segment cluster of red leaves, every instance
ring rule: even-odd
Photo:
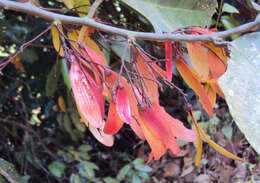
[[[171,150],[173,154],[177,154],[181,151],[176,138],[189,142],[197,141],[197,148],[196,165],[200,161],[202,150],[202,146],[201,135],[215,149],[221,153],[233,159],[241,159],[228,152],[216,144],[201,130],[193,116],[191,107],[187,111],[194,123],[196,130],[187,129],[182,122],[169,115],[159,103],[159,98],[158,83],[154,81],[159,77],[163,77],[170,83],[172,79],[173,49],[173,45],[171,41],[165,42],[166,72],[155,63],[143,52],[133,46],[134,54],[132,61],[138,74],[142,81],[128,81],[124,76],[113,71],[107,66],[105,58],[103,54],[97,47],[93,40],[86,34],[87,28],[83,27],[80,32],[75,31],[68,33],[68,37],[72,40],[79,40],[80,45],[75,44],[69,57],[70,63],[70,80],[73,93],[77,107],[83,122],[87,125],[94,136],[102,143],[107,146],[113,146],[113,135],[117,133],[125,123],[130,126],[139,138],[147,141],[151,148],[151,152],[148,161],[149,162],[153,159],[158,160],[165,153],[167,149]],[[188,85],[192,88],[199,97],[200,102],[209,115],[213,116],[213,108],[216,98],[216,94],[224,97],[217,83],[217,79],[225,72],[227,65],[227,56],[223,53],[223,48],[219,48],[210,43],[205,43],[197,42],[195,43],[187,43],[188,52],[192,66],[187,63],[179,50],[175,47],[175,63],[179,72]],[[192,28],[191,34],[210,34],[212,31],[199,28]],[[62,57],[64,54],[64,49],[57,43],[61,40],[56,40],[55,48]],[[109,101],[109,106],[108,113],[105,115],[105,100]],[[88,60],[88,64],[82,60],[82,56]],[[148,68],[147,62],[150,63]]]

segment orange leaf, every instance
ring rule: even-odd
[[[214,83],[215,88],[217,93],[221,98],[225,99],[225,96],[222,90],[219,86],[218,83]]]
[[[154,102],[159,103],[159,97],[158,84],[156,83],[157,82],[151,81],[156,79],[156,75],[152,72],[152,69],[147,66],[143,58],[144,57],[146,61],[150,59],[145,55],[143,53],[143,57],[138,52],[136,59],[137,59],[137,63],[138,69],[140,73],[143,77],[147,78],[148,79],[144,79],[144,83],[142,83],[143,85],[144,91],[146,96],[152,99]]]
[[[64,52],[63,48],[60,43],[60,39],[59,32],[56,27],[56,26],[53,26],[51,29],[52,37],[52,41],[55,49],[59,54],[62,57],[64,57]],[[59,28],[62,33],[63,31],[62,25],[59,24],[57,25]],[[63,40],[65,39],[63,38],[62,38]]]
[[[149,128],[145,121],[142,121],[141,123],[141,127],[145,137],[151,149],[151,153],[155,160],[159,160],[162,155],[166,152],[166,148],[164,144],[163,144],[161,140],[156,137]]]
[[[75,100],[79,111],[85,121],[87,121],[96,128],[100,128],[102,127],[103,119],[101,108],[103,108],[103,102],[100,98],[100,94],[102,97],[102,93],[98,93],[94,86],[90,83],[90,81],[94,82],[94,81],[88,73],[89,72],[85,72],[86,76],[85,76],[78,63],[75,57],[76,56],[71,55],[71,60],[72,60],[71,64],[70,73],[70,81]]]
[[[204,87],[210,100],[213,107],[215,106],[216,100],[216,90],[214,84],[205,83],[207,84],[204,85]]]
[[[165,56],[167,60],[166,63],[166,68],[167,78],[170,82],[172,79],[172,63],[173,59],[172,50],[172,42],[170,41],[166,41],[165,44]]]
[[[210,50],[209,49],[207,53],[208,57],[208,61],[210,70],[210,75],[212,79],[217,79],[222,75],[225,73],[227,66],[224,62],[225,61],[223,61]]]
[[[178,70],[178,71],[184,80],[189,86],[189,87],[193,89],[195,93],[199,96],[199,99],[203,107],[209,115],[211,118],[213,115],[213,107],[205,90],[198,79],[196,77],[193,73],[192,68],[191,68],[184,62],[177,59],[176,59],[175,63]]]
[[[207,49],[199,43],[186,43],[189,56],[190,60],[192,64],[192,65],[196,71],[200,75],[202,79],[204,79],[208,78],[209,72],[209,66],[208,62]]]
[[[66,105],[64,100],[62,96],[59,96],[58,99],[58,104],[62,112],[66,112]]]
[[[113,100],[110,99],[110,103],[109,108],[107,119],[104,127],[104,130],[103,130],[105,134],[110,134],[112,135],[118,132],[123,125],[123,122],[118,114],[116,110],[116,105],[113,101]]]

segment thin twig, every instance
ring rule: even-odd
[[[94,15],[97,9],[103,1],[104,0],[94,0],[96,1],[92,4],[87,16],[87,17],[92,18]]]
[[[247,32],[260,25],[260,19],[256,19],[255,21],[241,25],[235,28],[230,29],[225,31],[213,33],[213,34],[196,35],[178,34],[167,33],[163,34],[161,33],[139,32],[135,31],[131,31],[124,29],[114,27],[97,22],[91,18],[85,17],[78,17],[63,15],[56,13],[50,12],[39,8],[29,3],[21,3],[13,1],[7,0],[0,0],[0,6],[8,10],[12,10],[29,14],[43,18],[52,22],[55,21],[59,21],[65,24],[70,24],[83,25],[93,27],[98,30],[102,31],[116,35],[122,36],[126,38],[131,38],[147,40],[156,41],[164,41],[168,40],[179,41],[185,41],[189,42],[200,41],[219,43],[215,41],[223,38],[228,37],[234,34],[242,33]]]

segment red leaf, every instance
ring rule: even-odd
[[[165,44],[165,55],[167,60],[166,63],[166,68],[167,78],[170,82],[172,79],[172,63],[173,59],[172,50],[172,42],[170,41],[166,41]]]
[[[227,66],[221,59],[210,50],[209,49],[207,53],[209,65],[210,71],[210,75],[211,79],[217,79],[222,75],[225,73]]]
[[[195,93],[199,96],[199,99],[203,107],[209,115],[211,118],[213,115],[213,107],[205,90],[196,76],[190,67],[184,62],[177,59],[176,59],[175,63],[179,73],[180,73],[185,82],[189,85],[189,87],[193,89]]]
[[[169,148],[174,154],[178,154],[180,151],[180,150],[179,146],[171,129],[168,123],[164,123],[166,122],[162,119],[161,118],[160,114],[157,112],[152,108],[147,107],[145,108],[140,110],[140,111],[142,122],[146,122],[145,123],[150,130],[153,135],[158,139],[162,141],[166,148]]]
[[[132,123],[131,122],[131,116],[130,105],[127,92],[126,87],[119,87],[116,94],[116,107],[118,114],[122,120],[123,121],[128,124]]]
[[[171,133],[178,138],[184,141],[190,142],[194,142],[196,139],[196,134],[194,130],[187,129],[183,124],[182,122],[174,118],[166,112],[164,108],[156,104],[153,104],[153,108],[155,109],[156,113],[160,114],[161,119],[166,123],[168,124],[168,126],[172,132]]]
[[[118,114],[116,110],[116,104],[111,100],[110,99],[109,112],[108,110],[108,115],[105,125],[104,130],[103,130],[105,134],[110,134],[112,135],[118,132],[123,125],[123,122]]]
[[[95,91],[95,87],[87,80],[92,80],[94,83],[94,81],[88,73],[89,72],[85,72],[87,78],[85,78],[85,76],[78,63],[74,55],[71,55],[71,60],[72,60],[71,64],[70,73],[70,81],[75,100],[79,111],[82,116],[83,120],[84,119],[96,128],[100,128],[102,127],[103,119],[101,109],[103,103],[99,96],[100,94]]]

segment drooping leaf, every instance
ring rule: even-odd
[[[52,41],[55,49],[59,54],[62,57],[64,57],[64,51],[62,45],[61,47],[59,32],[56,27],[57,26],[53,26],[51,29],[52,37]],[[63,33],[63,30],[62,25],[58,24],[60,25],[56,25],[58,26],[60,31]],[[65,39],[63,38],[62,38],[63,40]]]
[[[56,90],[58,85],[58,81],[60,77],[60,68],[59,63],[60,65],[59,61],[56,66],[55,64],[47,76],[47,78],[46,82],[45,87],[46,96],[49,97],[53,96],[53,94],[54,94]]]
[[[96,128],[101,128],[102,126],[103,120],[101,108],[105,107],[100,105],[102,105],[102,101],[98,100],[99,96],[97,95],[103,95],[96,92],[95,91],[95,87],[93,84],[94,81],[88,73],[83,71],[79,64],[73,55],[71,57],[72,59],[70,71],[70,81],[75,100],[80,114],[82,115],[81,117],[92,125]]]
[[[67,62],[65,59],[61,59],[60,63],[61,62],[60,66],[61,64],[61,71],[63,78],[64,81],[69,91],[71,90],[70,80],[69,75],[69,71],[68,67]]]
[[[214,86],[214,85],[206,83],[204,86],[205,89],[212,105],[213,107],[215,105],[216,101],[216,90]]]
[[[64,98],[61,96],[58,97],[58,102],[59,108],[60,108],[62,112],[66,112],[66,106]]]
[[[207,53],[208,61],[210,72],[210,77],[213,79],[218,79],[221,75],[225,73],[227,66],[228,65],[210,50],[208,50]]]
[[[119,0],[136,11],[145,17],[153,26],[156,32],[162,33],[163,32],[169,32],[175,29],[186,26],[191,25],[200,25],[204,26],[208,24],[216,6],[216,0],[155,0],[157,1],[151,0]]]
[[[106,122],[104,128],[104,130],[103,130],[105,134],[109,134],[113,135],[118,132],[123,125],[124,122],[121,119],[116,109],[116,105],[113,100],[110,100],[110,102],[108,114]]]
[[[172,48],[172,42],[170,41],[166,41],[165,44],[165,56],[167,60],[166,59],[166,64],[165,64],[166,66],[167,78],[170,82],[172,79],[172,63],[173,59]]]
[[[89,0],[72,0],[74,1],[73,5],[74,3],[74,7],[78,7],[77,10],[77,11],[81,12],[85,12],[83,13],[79,13],[79,16],[86,16],[86,12],[87,14],[90,8],[90,4]]]
[[[128,124],[132,123],[131,122],[131,118],[130,103],[127,92],[126,87],[121,87],[119,86],[117,91],[116,94],[116,108],[117,112],[121,119],[123,121]]]
[[[109,147],[113,146],[114,142],[114,139],[112,135],[105,134],[102,130],[99,130],[91,125],[92,124],[88,124],[89,129],[92,134],[98,141],[104,145]]]
[[[259,59],[260,47],[260,33],[258,32],[244,35],[232,42],[229,48],[231,51],[230,59],[228,59],[228,66],[227,70],[223,76],[218,80],[219,84],[223,91],[225,95],[228,106],[232,116],[239,128],[245,135],[245,136],[254,149],[260,154],[260,138],[259,134],[260,128],[260,112],[260,84],[259,86],[260,79],[260,71],[259,73],[260,65]]]
[[[187,64],[180,60],[176,59],[175,63],[178,70],[184,80],[189,86],[189,87],[193,89],[195,93],[199,96],[199,99],[203,107],[209,115],[211,118],[213,115],[213,107],[205,90],[201,84],[200,83],[200,82],[194,74],[194,73],[190,67]]]
[[[200,75],[202,79],[204,79],[208,78],[209,72],[209,66],[207,52],[209,51],[203,46],[199,43],[195,43],[197,42],[193,43],[186,43],[189,56],[190,60],[195,71]]]

